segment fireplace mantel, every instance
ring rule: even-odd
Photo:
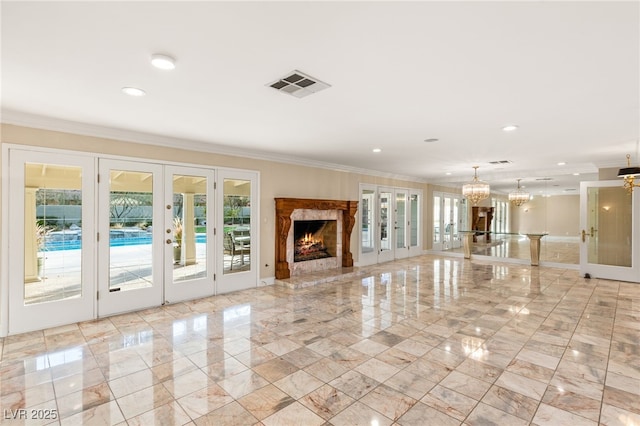
[[[287,239],[291,226],[291,216],[294,210],[299,209],[324,210],[337,210],[341,212],[343,224],[342,229],[342,267],[353,267],[353,258],[350,248],[350,243],[351,233],[354,225],[358,201],[310,199],[290,198],[275,198],[276,208],[276,240],[275,247],[276,269],[276,279],[285,279],[290,277],[291,273],[286,253],[287,245]]]

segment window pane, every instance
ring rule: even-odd
[[[380,250],[382,251],[391,250],[391,240],[389,234],[389,213],[391,198],[391,193],[387,192],[381,192],[380,195],[380,219],[381,223],[380,244]]]
[[[361,209],[362,213],[361,227],[362,249],[362,253],[369,253],[375,251],[375,222],[374,224],[375,191],[371,190],[362,190],[362,197]]]
[[[25,224],[24,228],[25,246],[25,282],[24,301],[25,305],[60,300],[81,296],[82,280],[81,272],[82,266],[82,193],[81,188],[82,168],[44,164],[28,163],[25,167]]]
[[[406,219],[406,193],[397,193],[396,196],[396,248],[405,248]]]
[[[206,190],[207,186],[207,177],[195,176],[173,175],[173,218],[174,244],[173,251],[174,261],[173,278],[174,282],[186,281],[207,276],[207,224],[206,220],[207,204]]]
[[[110,281],[109,291],[124,291],[153,286],[152,273],[152,248],[153,236],[151,230],[153,225],[152,221],[153,213],[153,184],[152,173],[115,170],[111,170],[110,175]]]
[[[251,268],[251,237],[250,233],[251,215],[251,208],[250,204],[251,194],[251,182],[247,180],[231,179],[224,179],[223,205],[224,223],[223,247],[224,253],[223,271],[225,274],[248,270]]]
[[[419,227],[418,206],[419,198],[418,194],[411,194],[410,199],[410,221],[411,225],[410,234],[410,243],[411,247],[418,246],[418,231]]]

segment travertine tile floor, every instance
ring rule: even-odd
[[[559,425],[639,425],[640,417],[640,284],[580,278],[575,270],[484,262],[428,255],[373,266],[357,276],[298,290],[275,285],[7,338],[1,342],[0,387],[2,424],[80,424],[313,425],[488,425],[552,424]],[[29,418],[53,413],[57,420],[9,420],[18,413]]]

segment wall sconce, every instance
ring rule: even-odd
[[[610,210],[610,206],[605,206],[601,207],[607,212]]]
[[[623,187],[631,194],[634,187],[640,187],[640,184],[635,183],[635,177],[640,175],[640,167],[637,166],[633,167],[630,164],[630,154],[626,154],[627,162],[627,167],[619,169],[618,176],[624,179]]]

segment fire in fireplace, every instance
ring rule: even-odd
[[[294,262],[299,262],[325,258],[336,256],[337,238],[337,220],[298,220],[293,222],[294,234]]]

